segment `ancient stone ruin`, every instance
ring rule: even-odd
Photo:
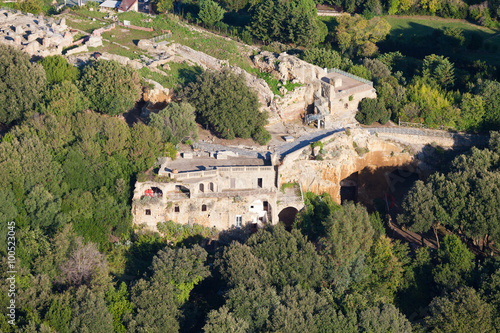
[[[4,10],[0,10],[0,42],[6,44],[13,46],[22,50],[33,56],[39,56],[43,57],[53,55],[62,54],[63,48],[71,46],[73,42],[73,34],[69,31],[64,18],[57,20],[50,18],[45,18],[42,16],[25,15]]]

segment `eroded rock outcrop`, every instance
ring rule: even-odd
[[[391,180],[390,173],[397,169],[408,170],[419,173],[418,161],[400,144],[375,137],[369,135],[367,131],[359,129],[353,129],[349,136],[345,133],[338,133],[321,140],[324,144],[320,160],[311,159],[311,147],[306,147],[302,150],[292,153],[285,158],[280,169],[281,183],[300,182],[304,191],[311,191],[317,194],[329,193],[336,202],[341,203],[340,193],[342,181],[355,174],[358,185],[358,200],[367,204],[373,204],[372,199],[387,191],[391,188]]]

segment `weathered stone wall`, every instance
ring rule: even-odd
[[[140,69],[145,66],[137,60],[132,60],[127,57],[109,53],[105,52],[101,52],[103,53],[99,59],[109,60],[113,60],[123,65],[128,65],[135,69]]]
[[[155,182],[137,183],[134,195],[132,212],[134,217],[134,225],[146,224],[151,230],[156,230],[156,223],[171,220],[177,223],[184,224],[196,223],[208,227],[214,227],[220,230],[227,230],[236,224],[236,215],[242,216],[242,224],[269,222],[268,215],[264,208],[264,201],[273,213],[272,220],[277,219],[277,214],[272,211],[277,209],[277,191],[235,191],[219,192],[216,186],[216,192],[208,192],[208,180],[207,182],[206,192],[200,193],[198,184],[181,184],[195,190],[188,195],[175,190],[175,186],[182,183],[159,183]],[[153,187],[160,188],[164,195],[160,198],[148,198],[144,201],[144,191]],[[150,215],[145,214],[148,209]]]
[[[271,209],[271,221],[277,221],[277,190],[275,185],[276,173],[273,167],[221,167],[210,177],[187,178],[174,182],[162,183],[154,182],[136,183],[133,202],[134,224],[146,224],[150,228],[156,228],[156,223],[171,220],[182,224],[195,223],[210,227],[215,227],[220,230],[228,229],[236,223],[236,216],[241,215],[243,223],[269,222],[268,215],[264,211],[263,204],[264,200]],[[145,191],[154,187],[162,191],[163,196],[144,200]],[[146,215],[146,210],[150,211],[151,215]],[[259,185],[258,178],[262,179]],[[202,209],[205,204],[206,211]]]
[[[330,99],[330,108],[332,118],[345,116],[347,114],[355,114],[358,109],[359,102],[365,98],[377,98],[376,89],[367,90],[355,93],[351,95],[345,95],[340,98],[334,98]],[[349,96],[353,97],[351,101],[349,100]]]
[[[296,89],[284,96],[284,98],[275,97],[274,104],[278,113],[282,118],[291,119],[290,114],[297,115],[303,114],[309,105],[313,104],[314,100],[318,98],[322,100],[324,106],[328,108],[329,115],[327,115],[329,121],[354,117],[359,103],[364,98],[376,98],[376,90],[366,84],[356,87],[349,88],[345,91],[336,92],[335,88],[326,77],[328,75],[327,70],[306,62],[294,56],[283,53],[277,56],[271,52],[266,51],[254,56],[253,60],[256,67],[263,71],[269,72],[276,76],[284,83],[289,81],[305,84],[301,89]],[[302,108],[303,112],[297,112],[298,108]],[[349,96],[353,97],[349,102]]]

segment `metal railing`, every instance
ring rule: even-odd
[[[334,72],[345,76],[358,81],[362,82],[371,86],[373,86],[373,82],[347,72],[341,70],[336,68],[330,68],[332,69],[328,69],[327,72],[330,73]]]
[[[187,171],[179,173],[168,172],[161,172],[161,176],[166,175],[173,179],[180,180],[184,179],[193,178],[205,177],[216,176],[220,172],[242,172],[269,171],[273,171],[273,166],[236,166],[234,167],[216,167],[215,166],[216,170],[200,170]]]
[[[168,34],[164,34],[156,37],[151,38],[150,41],[154,43],[158,42],[158,41],[166,39],[171,37],[172,36],[171,32],[170,34],[166,33]]]
[[[217,197],[215,198],[226,197],[234,197],[238,196],[242,197],[252,195],[269,194],[273,194],[277,191],[274,189],[233,189],[231,190],[225,190],[218,192],[205,192],[197,193],[193,197],[200,198],[210,198]]]
[[[488,135],[449,132],[441,130],[422,129],[418,128],[404,127],[380,127],[378,128],[366,128],[370,134],[380,133],[410,135],[430,137],[449,138],[454,140],[458,143],[464,145],[483,144],[487,144],[489,137]]]

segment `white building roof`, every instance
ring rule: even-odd
[[[107,0],[100,4],[100,7],[109,8],[118,8],[121,2],[122,1],[120,1]]]

